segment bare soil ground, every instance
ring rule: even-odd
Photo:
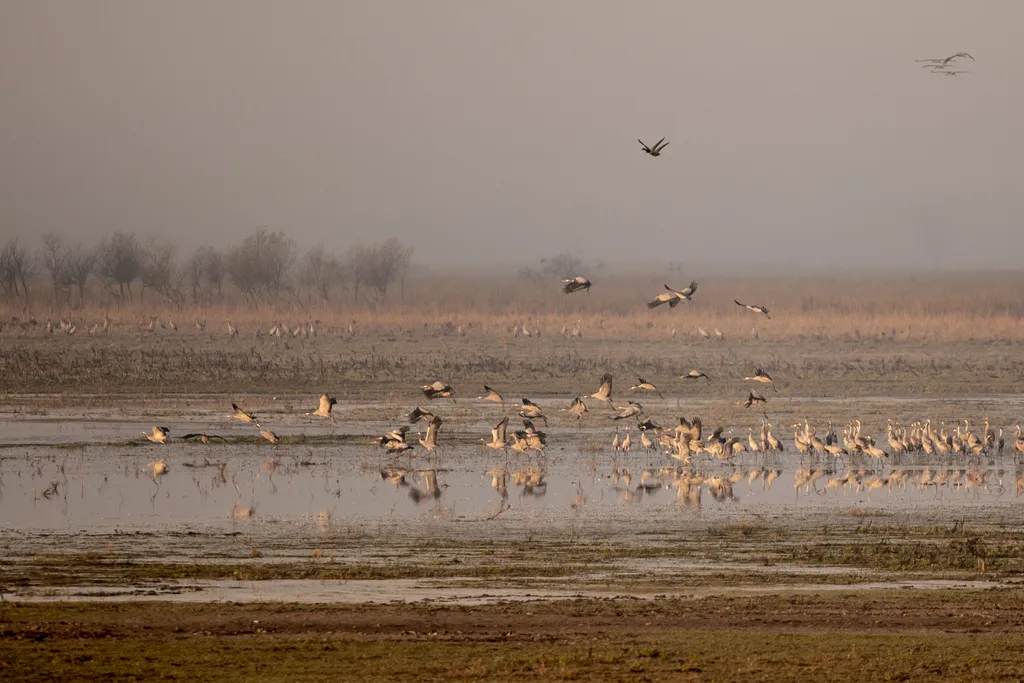
[[[418,605],[300,606],[276,604],[238,605],[94,604],[5,605],[0,613],[0,669],[7,680],[81,679],[214,680],[391,680],[410,677],[419,680],[519,679],[540,680],[790,680],[798,677],[832,681],[891,680],[1011,680],[1024,675],[1021,657],[1024,596],[1019,590],[946,593],[906,591],[860,594],[779,595],[743,598],[567,601],[466,607]]]

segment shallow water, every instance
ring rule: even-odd
[[[640,599],[669,598],[698,599],[711,596],[732,595],[756,595],[786,593],[818,593],[824,591],[842,591],[847,592],[910,589],[919,590],[961,590],[1002,588],[1004,584],[981,581],[922,580],[844,584],[787,584],[704,588],[689,588],[680,592],[660,590],[646,593],[585,589],[545,588],[542,580],[531,588],[455,587],[434,581],[394,579],[388,581],[370,580],[317,581],[304,580],[164,582],[160,587],[143,589],[118,589],[105,586],[77,586],[73,588],[57,588],[19,594],[17,600],[32,602],[83,600],[107,602],[138,601],[205,602],[289,602],[313,604],[417,602],[458,605],[470,605],[539,600],[559,600],[579,598],[609,599],[627,596]]]
[[[1017,465],[1011,455],[941,459],[919,455],[875,461],[802,458],[791,451],[772,455],[740,453],[727,462],[697,456],[690,468],[656,451],[614,454],[609,445],[614,424],[595,414],[580,431],[559,415],[547,429],[550,446],[544,456],[509,455],[480,446],[502,407],[475,403],[434,406],[446,420],[436,453],[392,456],[371,443],[373,436],[397,426],[409,408],[383,404],[342,405],[338,422],[316,421],[288,410],[264,410],[281,437],[316,439],[307,443],[188,444],[176,438],[190,431],[251,439],[256,432],[202,398],[155,422],[171,428],[171,441],[161,446],[140,439],[155,421],[136,406],[0,414],[0,516],[4,553],[16,563],[44,554],[83,553],[160,562],[262,562],[247,551],[256,546],[272,550],[273,560],[309,558],[310,548],[357,545],[352,556],[399,562],[410,543],[562,537],[627,545],[657,542],[659,534],[726,524],[850,521],[851,514],[948,519],[995,519],[1020,527],[1023,518],[1016,494]],[[386,581],[303,582],[273,581],[164,583],[113,590],[109,586],[19,590],[20,597],[95,596],[112,591],[111,599],[175,595],[175,599],[222,600],[284,599],[346,601],[409,599],[410,594],[452,600],[521,599],[577,595],[563,586],[544,591],[520,589],[464,588],[449,581],[413,582],[408,590],[393,578]],[[737,570],[735,564],[638,560],[611,568],[616,579],[645,572]],[[542,484],[516,485],[515,472],[543,473]],[[852,469],[862,485],[825,487]],[[399,485],[381,477],[384,466],[407,470]],[[948,477],[940,486],[919,484],[924,470]],[[803,472],[822,472],[815,482],[793,486]],[[495,469],[505,472],[506,494],[495,488]],[[743,412],[738,435],[759,419]],[[679,475],[704,477],[703,484],[679,483]],[[716,489],[712,478],[735,480],[733,485]],[[886,480],[895,470],[907,475],[890,486]],[[807,569],[789,566],[775,570],[795,575]],[[164,462],[166,472],[154,477],[153,463]],[[666,415],[675,409],[651,401]],[[866,486],[873,477],[883,482],[875,489]],[[904,587],[880,580],[875,587]]]

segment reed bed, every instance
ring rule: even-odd
[[[404,296],[395,291],[390,302],[277,303],[253,309],[230,299],[211,307],[170,307],[149,302],[116,307],[94,306],[70,311],[38,306],[30,316],[10,309],[3,312],[5,318],[77,321],[80,335],[108,314],[116,331],[143,332],[154,315],[166,323],[173,320],[181,333],[196,332],[194,321],[206,319],[208,333],[225,333],[229,322],[245,337],[267,330],[279,321],[292,326],[314,324],[321,333],[338,334],[360,331],[381,335],[411,333],[433,336],[463,333],[494,337],[510,335],[517,326],[542,335],[570,334],[576,321],[587,338],[615,340],[656,340],[672,335],[683,338],[703,338],[701,328],[711,337],[833,341],[878,338],[924,341],[1015,341],[1024,337],[1024,273],[1010,272],[919,276],[887,275],[856,277],[792,276],[703,280],[691,303],[649,310],[645,304],[662,290],[663,277],[613,274],[596,282],[590,293],[563,294],[554,280],[533,281],[511,276],[498,277],[421,275],[406,284]],[[771,320],[734,305],[733,299],[768,306]],[[29,331],[16,325],[6,325],[6,334]]]

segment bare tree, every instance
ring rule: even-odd
[[[140,272],[140,278],[143,286],[140,295],[140,299],[144,299],[145,290],[148,288],[154,291],[169,303],[180,303],[181,295],[176,285],[179,278],[176,265],[176,251],[174,245],[150,239],[142,253],[142,266]]]
[[[549,258],[541,259],[541,272],[546,276],[553,276],[560,280],[569,279],[580,275],[584,268],[584,264],[581,258],[563,252]]]
[[[85,305],[85,294],[89,278],[95,271],[97,260],[97,250],[88,248],[80,243],[67,247],[67,256],[66,267],[69,283],[77,288],[79,295],[79,306]]]
[[[98,262],[98,270],[100,275],[108,280],[108,290],[120,303],[126,300],[132,300],[131,283],[140,277],[143,267],[143,257],[142,250],[135,235],[122,232],[116,232],[103,241],[99,247]],[[118,286],[117,292],[109,288],[114,285]]]
[[[364,284],[372,288],[379,298],[386,301],[388,288],[396,279],[403,279],[411,263],[413,247],[404,245],[398,238],[392,238],[382,243],[370,247],[359,245],[349,250],[348,260],[352,274],[356,298],[360,284]]]
[[[62,299],[67,299],[70,281],[68,270],[68,250],[61,236],[50,231],[42,236],[41,260],[43,265],[50,277],[55,305],[59,305]]]
[[[223,297],[223,284],[228,274],[226,262],[224,256],[221,252],[209,247],[205,257],[205,270],[204,277],[206,284],[216,293],[219,300]]]
[[[193,254],[185,268],[185,276],[191,291],[191,298],[195,304],[211,304],[215,293],[221,299],[223,283],[227,273],[225,259],[221,253],[209,246],[204,246],[197,249]]]
[[[331,289],[343,282],[344,268],[341,262],[335,255],[326,252],[321,244],[307,251],[302,260],[300,278],[300,283],[306,290],[307,302],[312,303],[312,292],[315,291],[325,302],[329,302]]]
[[[226,270],[232,281],[246,296],[252,304],[258,304],[264,296],[277,297],[286,283],[288,273],[295,259],[295,243],[281,232],[271,232],[261,227],[240,244],[231,250],[226,260]]]
[[[9,302],[11,298],[21,297],[23,309],[27,309],[29,296],[29,281],[35,273],[35,262],[27,248],[22,247],[18,238],[14,237],[8,240],[0,252],[0,286],[4,291]]]

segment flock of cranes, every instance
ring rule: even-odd
[[[852,420],[838,433],[829,419],[822,434],[807,421],[793,425],[793,447],[802,464],[794,471],[794,490],[798,493],[865,492],[914,488],[959,491],[1004,491],[1003,471],[984,467],[981,456],[1004,452],[1007,438],[985,418],[979,431],[968,421],[934,424],[929,420],[887,424],[885,443],[864,432],[861,420]],[[638,482],[633,482],[628,469],[613,469],[611,486],[630,501],[673,487],[681,504],[700,506],[703,490],[719,501],[737,500],[733,486],[746,480],[749,493],[758,480],[766,491],[783,471],[767,462],[744,470],[734,458],[744,453],[768,457],[786,452],[786,447],[776,435],[766,414],[758,431],[748,427],[745,439],[719,427],[707,434],[701,418],[679,418],[676,425],[663,429],[634,399],[617,406],[613,398],[614,378],[606,373],[596,391],[585,397],[604,403],[615,426],[611,446],[615,460],[636,451],[667,456],[677,464],[644,468]],[[535,424],[549,425],[546,409],[527,397],[513,405],[523,429],[510,429],[510,415],[506,414],[479,443],[484,448],[505,453],[544,455],[549,436]],[[412,454],[418,444],[429,456],[444,445],[439,440],[444,420],[432,411],[416,406],[407,416],[407,423],[372,440],[390,455]],[[416,503],[439,499],[442,487],[436,469],[412,469],[390,463],[379,471],[382,479],[406,489]],[[547,487],[544,459],[519,471],[509,470],[507,457],[504,465],[486,471],[503,502],[508,496],[509,479],[524,495],[545,495]],[[269,443],[279,443],[277,435],[262,427],[258,416],[232,403],[232,418],[254,426]],[[904,465],[897,456],[916,454],[966,456],[967,461],[955,466],[936,458],[916,467]],[[427,400],[456,399],[452,384],[437,381],[419,388]],[[338,401],[324,392],[316,409],[303,414],[336,421],[332,410]],[[591,412],[579,394],[563,409],[579,422]],[[494,388],[486,384],[476,400],[508,406],[504,396]],[[170,434],[169,428],[156,426],[144,437],[155,444],[167,444]],[[629,391],[662,394],[654,384],[639,378]],[[732,469],[724,474],[697,468],[699,455],[707,465],[718,462]],[[775,385],[769,374],[760,369],[743,380]],[[226,439],[203,432],[180,437],[205,443]],[[154,480],[168,472],[167,462],[160,460],[149,464]],[[1024,456],[1024,434],[1018,424],[1012,446],[1017,453]],[[418,433],[415,441],[409,437],[411,425],[427,422],[426,434]],[[1024,490],[1024,474],[1018,473],[1016,482],[1017,496]],[[751,390],[744,405],[765,401]],[[704,373],[694,371],[682,378],[708,378]],[[881,462],[893,465],[887,475],[881,474]],[[582,490],[576,496],[583,503]],[[617,426],[627,420],[630,426]]]

